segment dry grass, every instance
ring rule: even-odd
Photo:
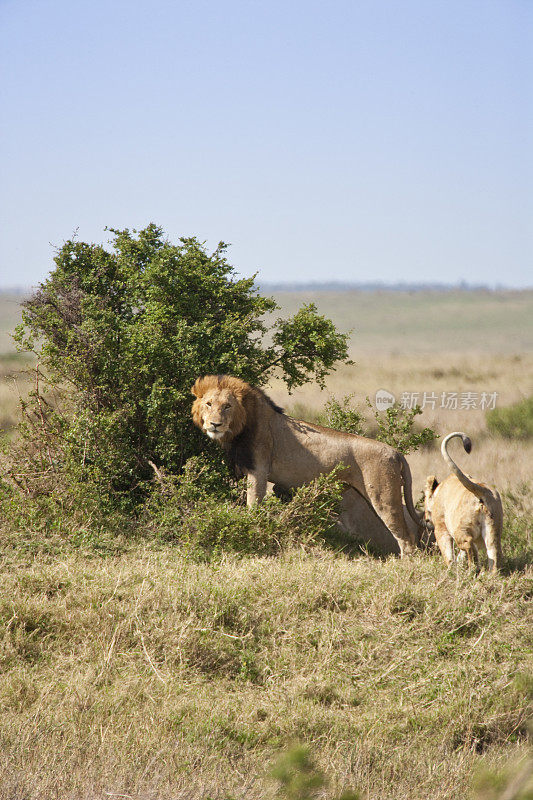
[[[158,552],[134,545],[128,553],[102,560],[66,553],[59,560],[10,554],[4,559],[0,689],[0,799],[97,799],[119,795],[136,798],[272,797],[275,787],[268,774],[274,758],[296,740],[308,743],[319,765],[329,775],[332,794],[352,785],[374,800],[423,800],[467,796],[472,770],[480,763],[495,766],[523,752],[527,699],[516,677],[526,670],[531,629],[528,617],[532,579],[519,571],[505,578],[446,571],[439,558],[380,562],[365,558],[350,560],[318,549],[312,556],[294,551],[279,559],[224,560],[214,565],[190,564],[171,548]]]
[[[0,356],[0,432],[11,433],[18,422],[20,410],[20,400],[27,397],[33,386],[33,377],[26,371],[29,361],[14,354]]]

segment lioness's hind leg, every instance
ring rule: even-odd
[[[435,536],[438,546],[447,565],[450,566],[454,561],[454,552],[453,539],[445,526],[441,524],[435,524]]]
[[[502,556],[501,547],[495,544],[491,544],[486,546],[487,557],[488,561],[488,569],[494,572],[498,572],[501,566]]]
[[[473,541],[469,541],[461,544],[461,549],[465,552],[469,568],[475,568],[473,569],[479,570],[479,561],[477,549]]]
[[[502,557],[501,542],[501,535],[498,525],[491,520],[484,522],[482,528],[482,535],[488,559],[488,568],[496,573],[501,566]]]

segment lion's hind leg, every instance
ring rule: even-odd
[[[400,549],[401,557],[412,554],[416,551],[416,547],[414,537],[407,527],[403,511],[400,491],[397,498],[388,494],[370,495],[369,500],[374,509],[396,540]]]
[[[402,466],[398,453],[392,450],[392,455],[387,455],[384,459],[380,452],[374,463],[366,466],[362,473],[360,467],[349,469],[343,476],[343,480],[361,494],[369,503],[396,540],[400,550],[401,557],[412,554],[416,551],[415,537],[408,527],[404,516],[402,490],[403,485]]]

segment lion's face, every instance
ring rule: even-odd
[[[215,440],[222,440],[232,432],[232,424],[238,404],[237,400],[229,390],[224,389],[222,390],[213,390],[209,392],[200,400],[201,406],[202,425],[203,429],[208,436]]]
[[[229,442],[242,431],[246,421],[246,414],[242,404],[242,400],[229,388],[216,386],[207,388],[199,387],[195,384],[192,392],[197,396],[192,408],[193,420],[197,426],[212,439],[220,443]]]

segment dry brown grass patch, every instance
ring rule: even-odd
[[[274,787],[268,776],[271,762],[295,740],[306,742],[331,780],[331,791],[350,785],[369,791],[369,798],[448,798],[450,790],[465,792],[473,766],[483,756],[492,765],[523,747],[527,701],[514,684],[514,676],[526,667],[526,644],[532,631],[527,614],[532,590],[530,576],[517,572],[505,578],[446,571],[438,558],[418,557],[409,562],[348,559],[320,550],[311,555],[292,551],[282,558],[224,559],[215,565],[190,564],[175,551],[138,548],[119,557],[100,560],[67,555],[60,561],[41,558],[3,572],[2,637],[0,797],[53,798],[103,798],[116,791],[136,798],[230,796],[257,798],[271,797]]]

